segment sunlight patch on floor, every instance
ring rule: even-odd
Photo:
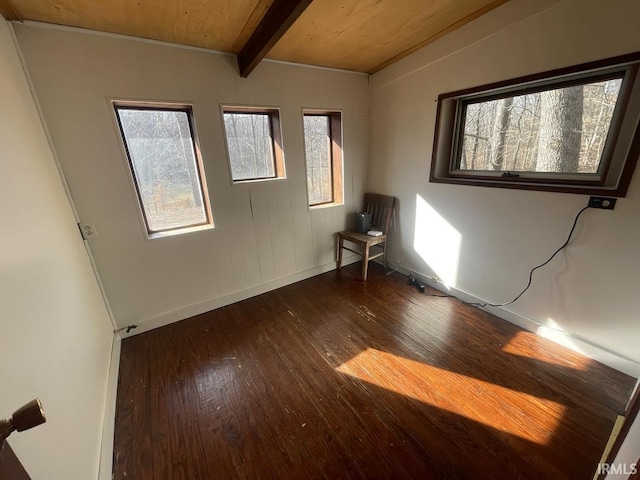
[[[543,345],[549,342],[535,333],[520,331],[501,349],[506,353],[547,363],[564,367],[570,367],[577,370],[584,371],[592,361],[587,356],[579,357],[576,355],[571,355],[571,359],[568,359],[566,353],[560,358]]]
[[[549,443],[566,410],[564,406],[555,402],[443,369],[378,350],[370,348],[355,356],[335,369],[339,372],[463,417],[500,431],[543,445]]]

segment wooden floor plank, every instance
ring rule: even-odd
[[[479,478],[552,479],[588,478],[593,475],[616,415],[623,411],[635,379],[481,311],[448,298],[429,297],[408,286],[400,274],[389,275],[373,264],[368,282],[359,281],[359,265],[318,276],[203,315],[123,340],[121,359],[114,454],[114,479],[185,479],[240,478],[244,479],[373,478],[475,479]]]
[[[373,422],[363,423],[355,412],[349,416],[336,415],[334,410],[324,408],[327,401],[331,402],[332,397],[343,390],[340,380],[331,367],[315,354],[305,349],[306,342],[292,341],[300,339],[299,331],[295,330],[296,319],[278,305],[270,304],[270,314],[280,321],[269,329],[263,324],[263,332],[269,345],[278,353],[280,361],[290,379],[295,386],[296,392],[308,407],[300,419],[305,427],[304,436],[314,439],[314,443],[321,443],[320,448],[314,447],[311,457],[320,461],[315,471],[318,475],[323,474],[330,478],[338,478],[348,472],[349,476],[367,478],[360,466],[364,465],[372,448],[381,446],[379,435],[369,435],[365,438],[355,437],[349,432],[375,429]],[[404,465],[393,465],[393,456],[385,455],[377,474],[385,476],[406,472]],[[269,304],[269,297],[264,297],[259,300]],[[281,336],[282,330],[287,330],[287,336]],[[328,381],[328,377],[335,377],[333,382]],[[376,444],[368,446],[370,442]],[[305,466],[307,473],[309,468]]]
[[[139,336],[123,343],[121,354],[121,363],[127,366],[120,371],[117,399],[116,422],[118,426],[115,433],[114,446],[114,478],[135,478],[143,480],[151,480],[158,477],[154,477],[152,457],[151,414],[148,350],[148,337]]]

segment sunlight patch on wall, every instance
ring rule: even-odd
[[[341,373],[460,416],[494,429],[544,446],[550,442],[567,408],[559,403],[461,374],[397,356],[390,353],[368,348],[335,369]],[[517,421],[524,415],[528,418],[527,422]],[[487,408],[478,408],[482,404]]]
[[[461,243],[461,234],[453,227],[432,207],[418,194],[416,198],[416,215],[414,245],[415,250],[447,287],[456,285]]]
[[[568,361],[572,368],[582,371],[586,369],[591,362],[589,358],[581,356],[574,356],[569,360],[565,351],[560,358],[553,352],[558,349],[556,345],[549,345],[547,340],[534,333],[523,331],[519,331],[502,349],[504,352],[513,355],[539,361],[550,364],[561,366],[566,368]]]
[[[536,329],[536,333],[541,336],[554,342],[564,346],[572,350],[586,355],[583,349],[579,347],[575,341],[571,337],[570,333],[564,331],[561,325],[552,318],[548,318],[545,325],[541,325]]]

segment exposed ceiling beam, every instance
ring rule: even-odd
[[[231,53],[239,54],[247,43],[253,33],[257,28],[271,6],[274,2],[274,0],[258,0],[256,5],[250,16],[246,21],[242,29],[231,48]]]
[[[275,0],[251,36],[238,55],[238,64],[241,77],[246,78],[308,6],[312,0]]]
[[[22,18],[10,0],[0,0],[0,14],[8,21],[22,21]]]

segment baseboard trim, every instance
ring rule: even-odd
[[[179,309],[137,322],[137,328],[128,333],[121,331],[122,338],[139,334],[259,295],[278,288],[307,279],[336,269],[336,262],[331,262],[313,268],[213,299],[183,307]],[[486,310],[495,315],[530,332],[535,333],[554,342],[636,378],[640,378],[640,364],[632,360],[586,340],[576,335],[554,329],[537,321],[502,307],[487,307]],[[424,283],[445,293],[451,294],[465,301],[482,303],[486,301],[462,290],[453,287],[447,288],[440,284],[434,285],[430,280],[430,276],[403,266],[400,270],[408,270]],[[351,256],[343,260],[344,266],[361,261],[359,256]]]
[[[116,404],[120,362],[121,342],[121,335],[115,331],[113,337],[109,370],[107,384],[102,433],[99,463],[98,480],[112,480],[115,424]]]
[[[635,378],[640,378],[640,364],[633,360],[625,357],[593,343],[574,334],[557,330],[542,323],[502,307],[486,307],[485,310],[501,318],[526,330],[541,336],[574,351],[631,376]],[[486,300],[475,296],[465,291],[452,287],[447,288],[441,284],[434,285],[429,276],[403,266],[400,270],[407,270],[411,272],[425,284],[456,297],[467,302],[485,303]]]
[[[336,262],[334,261],[281,278],[219,297],[183,307],[154,317],[136,322],[137,328],[133,329],[128,333],[124,330],[119,331],[124,338],[139,334],[186,319],[271,291],[336,269]],[[343,265],[345,266],[362,261],[359,256],[354,255],[343,259]]]

